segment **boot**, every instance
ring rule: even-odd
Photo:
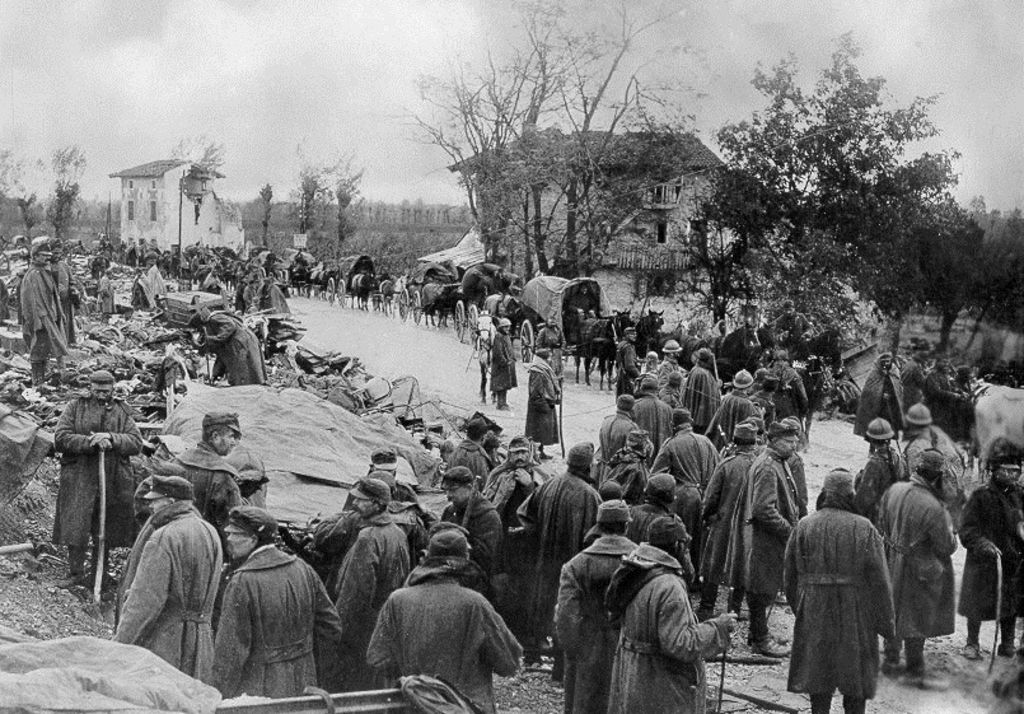
[[[37,387],[42,385],[45,380],[45,372],[46,362],[34,361],[31,364],[32,385]]]
[[[781,659],[786,657],[790,654],[790,650],[786,648],[780,647],[770,638],[765,639],[751,644],[751,650],[755,653],[768,657]]]

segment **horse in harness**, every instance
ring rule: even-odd
[[[477,358],[480,370],[480,392],[481,404],[487,404],[487,393],[486,389],[491,363],[491,348],[498,328],[486,309],[479,319],[474,331],[474,351]]]

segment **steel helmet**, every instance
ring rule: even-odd
[[[894,435],[892,428],[889,422],[882,418],[875,418],[868,424],[866,435],[868,439],[882,441],[892,439]]]
[[[932,416],[929,409],[925,405],[918,403],[910,407],[906,414],[905,421],[909,424],[915,426],[928,426],[932,424]]]
[[[673,339],[669,339],[665,344],[662,351],[667,354],[673,354],[678,353],[682,351],[682,349],[677,341]]]

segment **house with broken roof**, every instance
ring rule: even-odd
[[[154,240],[161,250],[169,250],[179,245],[185,248],[194,244],[212,247],[227,247],[240,252],[244,246],[245,235],[238,210],[216,195],[214,182],[225,177],[219,172],[185,160],[167,159],[154,161],[109,174],[121,182],[121,240],[127,244]]]

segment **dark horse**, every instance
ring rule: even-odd
[[[649,309],[647,314],[640,316],[636,322],[636,349],[639,357],[643,359],[649,351],[657,351],[660,347],[661,330],[664,323],[663,317],[664,311],[659,312]]]
[[[351,277],[350,287],[355,303],[360,309],[369,310],[369,300],[371,293],[375,291],[377,287],[377,281],[375,275],[365,272],[361,272]]]
[[[825,399],[834,391],[837,377],[843,371],[842,348],[842,337],[838,329],[828,328],[798,345],[794,351],[799,361],[794,365],[804,384],[808,407],[802,418],[804,429],[804,438],[808,441],[814,413],[823,407]]]
[[[456,305],[461,298],[461,283],[444,284],[431,282],[422,286],[420,294],[423,312],[433,326],[445,326],[449,317],[453,315]]]
[[[748,325],[743,325],[726,335],[723,339],[716,356],[720,379],[730,381],[741,370],[746,370],[752,374],[768,360],[775,345],[775,340],[770,330],[765,327],[754,328]]]
[[[599,370],[599,389],[604,389],[606,376],[609,390],[614,388],[613,372],[617,342],[617,333],[614,318],[600,318],[590,317],[582,320],[579,327],[580,337],[575,353],[576,383],[579,383],[579,371],[582,357],[585,382],[590,387],[590,374],[595,360]]]

